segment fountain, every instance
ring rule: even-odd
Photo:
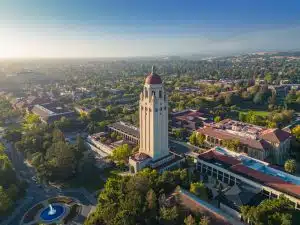
[[[61,204],[57,204],[57,203],[55,204],[49,204],[49,206],[45,208],[41,211],[40,216],[41,220],[47,222],[53,222],[59,220],[65,214],[66,210],[66,208]]]
[[[48,215],[53,215],[57,212],[56,211],[52,206],[53,205],[49,204],[49,209],[50,209],[48,213]]]

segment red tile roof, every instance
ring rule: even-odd
[[[270,175],[265,174],[256,170],[252,169],[241,164],[238,164],[231,167],[231,170],[241,173],[256,179],[266,185],[282,191],[285,192],[297,195],[299,198],[300,196],[300,186],[294,184],[288,183],[281,179]]]
[[[295,196],[300,197],[300,185],[289,183],[278,177],[266,174],[257,170],[255,170],[246,166],[242,164],[242,161],[233,157],[224,155],[212,149],[198,155],[199,159],[208,160],[214,159],[229,165],[232,166],[228,169],[232,171],[246,176],[251,178],[249,179],[254,179],[261,183],[262,183],[267,186],[271,187],[275,189]]]
[[[146,154],[141,152],[139,152],[137,153],[132,156],[131,157],[132,160],[137,161],[143,161],[151,157]]]
[[[162,80],[161,80],[160,76],[154,73],[150,73],[146,78],[145,83],[148,84],[162,84]]]
[[[290,137],[291,137],[291,134],[286,131],[275,128],[277,129],[270,129],[266,130],[261,133],[260,137],[270,142],[277,143],[283,142],[284,141]]]
[[[230,133],[225,130],[217,128],[209,127],[205,127],[197,130],[197,132],[207,135],[211,137],[214,137],[221,140],[227,140],[236,139],[240,140],[241,143],[249,146],[255,149],[263,150],[267,148],[270,145],[263,140],[259,140],[248,138],[243,137],[235,135]]]
[[[232,157],[221,154],[213,150],[210,150],[203,153],[199,154],[199,157],[202,158],[209,160],[211,159],[215,159],[225,163],[229,165],[235,165],[239,163],[240,163],[240,161]]]

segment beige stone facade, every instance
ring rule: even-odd
[[[154,160],[167,156],[169,154],[168,141],[168,104],[167,95],[164,89],[162,84],[149,84],[145,83],[143,91],[140,95],[139,117],[140,123],[140,152],[144,153],[148,155]]]

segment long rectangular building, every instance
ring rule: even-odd
[[[116,122],[114,123],[107,126],[107,127],[110,132],[115,132],[119,135],[120,135],[126,140],[131,141],[137,144],[139,143],[140,135],[139,128],[136,127],[132,125],[122,122]]]
[[[198,155],[196,167],[202,174],[212,178],[230,186],[246,184],[260,190],[262,194],[270,198],[274,198],[278,197],[282,194],[286,196],[290,201],[294,203],[295,208],[300,210],[300,178],[276,169],[272,167],[267,163],[250,157],[244,154],[236,153],[220,147],[216,147]]]

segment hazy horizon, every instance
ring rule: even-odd
[[[0,6],[0,58],[114,58],[137,57],[184,56],[195,54],[216,56],[217,55],[264,51],[283,51],[300,50],[300,44],[300,3],[292,0],[287,3],[267,0],[262,2],[258,1],[212,1],[208,2],[190,1],[172,1],[168,0],[161,2],[156,0],[151,2],[131,1],[87,1],[45,1],[31,0],[27,1],[9,0],[2,0]]]

